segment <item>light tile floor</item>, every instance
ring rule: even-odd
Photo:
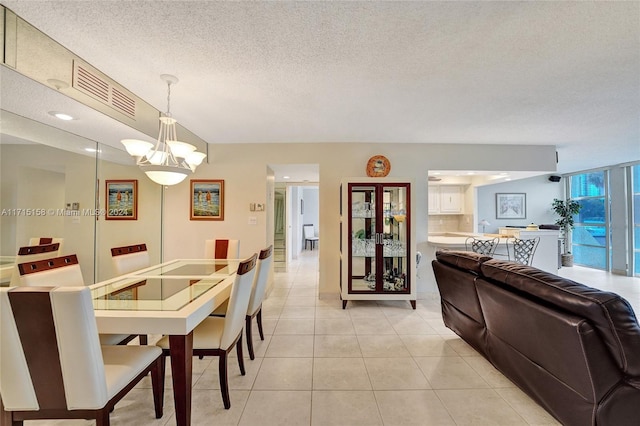
[[[192,424],[271,426],[282,425],[338,425],[342,426],[369,425],[558,425],[556,421],[465,343],[443,325],[438,300],[419,300],[414,311],[407,302],[350,302],[344,311],[339,300],[318,300],[317,295],[318,272],[317,251],[305,251],[299,259],[290,265],[287,273],[276,273],[274,286],[263,306],[264,341],[260,341],[254,325],[256,360],[245,359],[246,375],[241,377],[234,358],[229,364],[232,409],[223,409],[218,380],[217,358],[194,359]],[[167,377],[164,417],[158,420],[154,418],[150,382],[148,377],[120,403],[111,415],[111,425],[175,425],[170,377]],[[640,313],[640,279],[621,277],[576,266],[561,269],[559,275],[624,295]],[[92,424],[86,421],[43,422],[25,422],[29,425],[45,425]]]

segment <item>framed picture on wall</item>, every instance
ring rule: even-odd
[[[189,181],[191,182],[190,191],[190,220],[224,220],[224,180],[194,180]]]
[[[526,193],[496,193],[496,219],[522,219],[526,218]]]
[[[137,220],[137,205],[138,203],[137,180],[106,180],[106,199],[105,220]]]

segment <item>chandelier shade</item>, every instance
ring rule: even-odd
[[[194,172],[197,166],[201,164],[207,154],[196,151],[196,146],[178,140],[176,127],[177,121],[171,116],[170,103],[171,85],[177,83],[178,79],[174,76],[163,74],[160,78],[165,81],[168,87],[167,106],[167,111],[159,117],[160,125],[159,134],[155,145],[150,142],[133,139],[125,139],[121,141],[129,155],[136,157],[136,163],[152,181],[162,185],[174,185],[183,181],[186,177]]]

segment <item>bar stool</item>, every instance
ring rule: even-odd
[[[490,239],[480,239],[473,237],[468,237],[465,242],[465,249],[468,251],[472,251],[476,253],[482,254],[493,257],[494,254],[499,242],[499,238],[497,237]]]
[[[536,249],[541,237],[536,237],[531,239],[525,239],[513,238],[507,240],[507,246],[511,245],[513,249],[513,261],[517,263],[531,266]],[[509,256],[512,254],[507,250]],[[510,256],[508,260],[511,260]]]

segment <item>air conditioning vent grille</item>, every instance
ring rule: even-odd
[[[136,114],[136,100],[124,93],[124,91],[117,88],[114,84],[99,76],[97,72],[79,61],[74,60],[73,65],[73,87],[112,108],[131,118],[135,118]]]
[[[115,108],[120,110],[125,113],[133,117],[135,116],[135,100],[120,91],[114,87],[112,87],[112,103]]]
[[[77,74],[76,83],[78,88],[96,97],[106,103],[109,98],[109,85],[105,81],[94,75],[81,66],[76,67]]]

